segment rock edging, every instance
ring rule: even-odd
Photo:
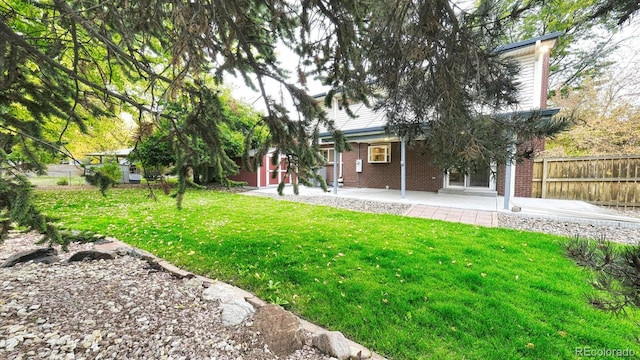
[[[20,263],[69,263],[92,261],[110,261],[126,256],[145,261],[152,268],[183,280],[187,286],[198,291],[203,301],[217,301],[223,326],[228,327],[249,326],[264,337],[264,351],[273,353],[279,357],[285,357],[307,346],[312,346],[325,355],[341,360],[352,359],[373,359],[377,360],[385,359],[356,343],[347,339],[339,332],[329,331],[302,319],[279,306],[270,304],[248,292],[223,282],[201,277],[177,267],[172,264],[145,251],[132,247],[113,238],[109,238],[102,242],[92,244],[90,249],[85,246],[68,256],[59,255],[56,249],[46,247],[18,252],[4,261],[0,267],[10,267]],[[0,344],[0,348],[11,350],[17,345],[11,341]]]
[[[253,316],[254,325],[264,334],[270,350],[277,354],[283,356],[302,347],[304,337],[302,332],[307,332],[311,337],[311,343],[322,352],[341,360],[349,359],[358,360],[364,359],[381,360],[387,359],[348,339],[338,332],[332,332],[318,326],[300,318],[276,305],[271,305],[247,291],[220,281],[214,280],[199,276],[179,268],[170,263],[144,251],[130,247],[116,239],[109,238],[109,242],[104,244],[96,245],[96,249],[105,250],[116,249],[117,252],[140,258],[178,278],[190,278],[194,286],[204,286],[203,299],[219,302],[225,326],[236,326],[246,321]],[[255,323],[266,323],[270,321],[261,320],[264,315],[269,315],[271,323],[287,325],[287,330],[264,326]],[[332,351],[336,349],[341,349],[339,353]],[[345,350],[348,346],[348,356]],[[271,331],[268,335],[265,330]],[[321,348],[315,345],[320,344]]]

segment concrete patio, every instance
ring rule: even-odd
[[[300,186],[300,196],[322,196],[351,198],[382,202],[403,203],[412,205],[405,215],[409,216],[472,224],[491,227],[497,225],[497,214],[502,212],[518,216],[528,216],[543,217],[556,220],[566,220],[589,223],[596,225],[613,225],[633,228],[640,227],[640,218],[623,216],[610,209],[575,200],[566,200],[523,198],[513,198],[508,209],[504,209],[504,199],[501,195],[497,197],[449,194],[441,194],[430,192],[406,191],[406,197],[402,200],[400,190],[386,189],[357,188],[341,187],[335,195],[332,191],[324,192],[319,188],[309,188]],[[274,186],[250,191],[257,194],[266,193],[273,194],[277,191]],[[293,189],[288,185],[285,189],[285,194],[293,195]],[[518,212],[510,211],[515,207],[520,208]]]

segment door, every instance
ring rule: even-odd
[[[445,175],[445,188],[460,188],[464,189],[469,188],[482,189],[495,190],[495,175],[496,167],[493,165],[489,165],[471,173],[465,174],[456,169],[449,170]]]
[[[447,182],[446,187],[464,187],[465,185],[465,175],[458,170],[456,169],[452,169],[448,171],[447,176]]]
[[[488,188],[490,187],[491,174],[490,167],[488,166],[480,170],[472,173],[471,173],[466,176],[467,180],[467,187],[471,187]]]

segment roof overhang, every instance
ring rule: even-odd
[[[344,134],[350,142],[369,142],[392,141],[399,141],[399,139],[396,135],[387,133],[386,128],[384,127],[372,127],[368,128],[347,130],[343,132]],[[496,115],[499,117],[519,117],[526,118],[534,115],[538,115],[543,118],[550,118],[559,113],[560,109],[558,108],[550,108],[552,109],[533,110],[529,110],[505,113]],[[319,134],[321,144],[333,144],[332,133],[328,132],[324,132]]]
[[[510,56],[519,56],[518,52],[527,48],[535,49],[535,45],[541,43],[550,43],[552,48],[555,42],[563,33],[558,31],[552,33],[537,37],[517,42],[501,46],[495,49],[495,53],[499,53],[501,54],[515,52],[517,53]]]

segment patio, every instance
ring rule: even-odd
[[[518,207],[520,211],[514,212],[510,210],[504,209],[504,198],[500,196],[495,197],[467,195],[462,195],[414,191],[407,191],[405,199],[401,199],[401,190],[341,187],[335,195],[331,192],[325,192],[317,187],[311,188],[300,186],[300,196],[333,196],[383,202],[404,203],[413,205],[405,215],[410,216],[488,226],[497,226],[497,213],[506,213],[518,216],[529,216],[544,217],[556,220],[565,220],[588,223],[596,225],[611,225],[635,228],[640,227],[640,218],[623,216],[610,209],[575,200],[561,200],[517,197],[512,199],[510,208]],[[276,190],[274,186],[249,191],[257,194],[266,193],[274,194]],[[292,195],[294,190],[288,185],[285,189],[285,194]]]

